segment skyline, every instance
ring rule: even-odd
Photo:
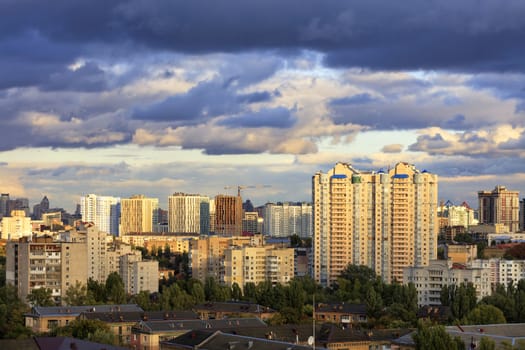
[[[219,2],[198,0],[188,3],[181,1],[59,1],[47,4],[31,0],[22,2],[7,0],[0,3],[5,20],[0,23],[0,78],[0,190],[14,197],[26,197],[35,205],[46,194],[53,205],[72,211],[80,196],[92,193],[127,198],[136,193],[158,198],[165,209],[168,196],[174,192],[199,193],[204,195],[235,194],[237,189],[223,189],[228,186],[265,184],[272,187],[244,191],[243,197],[258,205],[271,201],[311,201],[311,178],[318,170],[326,171],[339,161],[350,163],[358,170],[380,170],[404,161],[439,175],[439,200],[477,205],[477,192],[501,185],[524,194],[525,96],[523,46],[525,4],[520,1],[406,1],[399,5],[383,0],[360,2],[291,0],[284,3],[273,0],[257,3],[235,0]]]

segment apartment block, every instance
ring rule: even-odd
[[[138,247],[145,247],[149,252],[156,251],[160,248],[164,251],[168,247],[172,253],[180,254],[189,252],[190,248],[190,240],[199,237],[196,235],[189,235],[169,234],[129,234],[121,238],[123,243],[126,243]]]
[[[168,207],[169,231],[176,233],[195,233],[203,235],[208,235],[210,231],[210,208],[209,197],[195,194],[176,193],[168,197]]]
[[[454,205],[450,202],[444,203],[446,204],[438,206],[438,214],[444,226],[450,227],[461,226],[465,228],[469,228],[470,226],[477,225],[478,221],[475,217],[475,210],[473,209],[465,202],[458,206]]]
[[[219,282],[224,282],[224,263],[225,253],[228,248],[235,246],[263,246],[263,241],[261,235],[247,236],[230,236],[232,237],[212,235],[212,236],[202,237],[191,239],[189,243],[189,258],[190,268],[192,272],[192,277],[204,282],[207,277],[213,277]]]
[[[217,195],[214,200],[215,210],[214,209],[215,217],[215,234],[229,236],[240,236],[242,232],[242,198],[239,196]]]
[[[1,238],[9,240],[17,240],[23,237],[31,237],[32,233],[32,229],[31,218],[26,216],[25,210],[14,210],[10,212],[10,216],[6,216],[1,219]]]
[[[242,289],[246,283],[251,282],[255,284],[265,281],[269,281],[273,284],[279,283],[284,284],[288,283],[294,276],[294,248],[274,248],[269,246],[257,247],[243,246],[245,247],[233,247],[226,249],[224,259],[224,284],[231,286],[236,282]]]
[[[494,190],[490,191],[478,191],[479,209],[479,222],[482,224],[505,224],[510,232],[515,232],[519,231],[520,218],[519,217],[519,191],[515,191],[507,190],[505,186],[496,186]]]
[[[490,295],[492,291],[491,286],[491,271],[489,267],[485,266],[476,266],[454,265],[451,261],[443,260],[431,260],[428,266],[410,267],[404,267],[403,284],[414,283],[418,294],[418,306],[431,305],[441,305],[440,296],[441,291],[444,286],[465,284],[472,283],[476,291],[478,301],[484,297]]]
[[[120,262],[120,275],[123,280],[126,293],[134,295],[139,293],[142,291],[148,291],[152,293],[158,292],[159,281],[158,276],[159,267],[158,265],[158,261],[143,261],[142,259],[141,252],[137,251],[119,256]]]
[[[25,238],[7,243],[6,282],[16,287],[19,297],[24,301],[33,289],[46,288],[51,289],[53,298],[58,302],[64,297],[66,290],[78,281],[85,283],[88,277],[87,252],[85,243],[55,242],[49,237],[35,238],[31,241]]]
[[[327,287],[334,283],[339,275],[349,264],[364,265],[370,267],[387,282],[403,281],[403,268],[407,266],[424,266],[437,257],[438,222],[437,217],[437,175],[416,169],[414,165],[406,163],[399,163],[387,172],[383,171],[360,171],[345,163],[338,163],[326,173],[318,172],[312,178],[314,243],[314,279]]]
[[[117,236],[119,235],[120,205],[120,198],[109,196],[101,196],[94,194],[89,194],[80,198],[80,213],[84,222],[92,222],[102,231]]]
[[[148,198],[143,195],[135,195],[128,199],[121,199],[121,212],[120,231],[120,235],[126,235],[130,233],[154,232],[154,227],[158,222],[158,198]]]
[[[287,237],[293,235],[297,235],[303,238],[307,238],[312,236],[312,205],[309,203],[292,203],[286,202],[284,203],[267,203],[264,207],[264,234],[267,235],[279,237]]]

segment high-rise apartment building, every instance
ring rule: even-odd
[[[86,256],[86,243],[54,242],[49,236],[41,238],[35,238],[31,241],[26,238],[19,241],[11,241],[7,243],[6,266],[6,282],[15,286],[19,297],[25,301],[27,296],[33,289],[44,288],[50,289],[54,300],[58,302],[64,297],[67,289],[78,281],[83,283],[87,281],[88,260]]]
[[[179,233],[198,233],[202,235],[208,235],[210,227],[210,214],[209,197],[193,194],[176,193],[168,197],[169,231]]]
[[[326,173],[317,172],[312,179],[314,237],[314,279],[324,285],[332,285],[348,264],[363,265],[370,267],[387,282],[403,281],[403,267],[428,265],[429,260],[437,257],[438,222],[437,217],[437,175],[416,169],[414,165],[406,163],[399,163],[389,171],[360,171],[345,163],[338,163]]]
[[[309,203],[292,203],[286,202],[284,203],[267,203],[264,207],[264,234],[266,235],[278,237],[287,237],[293,235],[297,235],[303,238],[307,238],[312,236],[312,205]]]
[[[215,206],[215,233],[221,235],[232,235],[237,236],[242,234],[242,198],[239,196],[217,195],[214,202]]]
[[[153,232],[154,225],[158,222],[158,198],[148,198],[143,195],[135,195],[128,199],[121,199],[121,206],[120,235],[125,235],[129,233],[134,233]]]
[[[243,235],[246,231],[246,233],[253,234],[261,233],[262,231],[262,225],[263,219],[259,217],[258,213],[256,212],[244,212],[242,223],[242,227]]]
[[[438,217],[440,218],[440,222],[443,227],[463,226],[465,228],[478,224],[478,222],[475,218],[475,210],[471,208],[465,201],[460,205],[454,205],[448,201],[447,203],[438,207]]]
[[[479,222],[483,224],[502,224],[506,225],[510,232],[515,232],[519,231],[519,191],[515,191],[507,190],[505,186],[496,186],[494,190],[490,191],[478,191],[479,209]]]
[[[95,194],[89,194],[80,198],[80,212],[82,217],[82,221],[87,222],[92,222],[97,226],[99,230],[113,235],[118,236],[119,232],[120,208],[120,198],[109,196],[99,196]]]

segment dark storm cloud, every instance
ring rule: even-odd
[[[272,93],[266,91],[262,91],[245,94],[236,92],[238,78],[230,78],[225,81],[218,79],[210,81],[205,81],[198,84],[185,93],[169,97],[162,101],[145,108],[140,109],[135,112],[133,116],[134,119],[158,121],[170,121],[182,124],[197,124],[219,116],[236,114],[242,111],[247,104],[270,101],[273,97]]]
[[[50,75],[48,81],[41,85],[41,89],[51,91],[62,90],[75,91],[96,92],[106,90],[108,86],[104,71],[96,64],[92,62],[87,62],[86,64],[75,70],[68,69],[61,72],[57,72]]]
[[[290,128],[296,123],[296,119],[288,109],[281,107],[276,108],[263,109],[259,111],[230,117],[220,122],[219,125],[235,128],[241,127],[254,128],[266,127],[277,128]]]
[[[0,39],[34,30],[52,41],[79,47],[87,43],[133,43],[137,46],[191,53],[230,52],[265,49],[292,50],[310,49],[325,53],[325,64],[337,67],[367,67],[373,69],[454,69],[470,71],[483,71],[524,70],[525,63],[522,59],[525,48],[519,44],[523,39],[525,23],[522,19],[525,14],[525,3],[520,0],[501,1],[497,0],[475,1],[438,0],[433,1],[407,0],[399,3],[383,0],[358,1],[320,0],[303,0],[250,2],[243,0],[216,1],[212,0],[176,1],[167,0],[147,1],[55,1],[51,2],[10,0],[0,3],[0,11],[3,15],[0,27]]]
[[[417,137],[417,143],[409,146],[409,150],[414,151],[425,151],[431,153],[435,152],[441,149],[445,149],[449,147],[450,143],[445,140],[441,134],[434,135],[422,135]]]

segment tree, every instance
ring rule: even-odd
[[[241,300],[242,298],[242,291],[241,289],[237,283],[233,283],[231,289],[231,293],[232,299],[237,300]]]
[[[108,276],[106,280],[105,288],[108,301],[116,304],[122,304],[126,302],[126,293],[124,288],[124,284],[120,275],[116,272],[111,272]]]
[[[80,319],[72,320],[67,326],[55,328],[52,333],[53,336],[61,336],[72,337],[85,340],[113,345],[118,345],[118,341],[111,331],[107,324],[100,320]]]
[[[27,300],[31,305],[36,306],[52,306],[56,305],[52,297],[52,290],[48,288],[39,288],[37,289],[32,289],[32,290],[27,296]]]
[[[74,306],[78,306],[91,305],[96,304],[95,300],[92,295],[91,291],[89,291],[87,286],[83,284],[79,281],[76,281],[75,284],[70,285],[66,291],[64,296],[63,301],[66,305]]]
[[[17,339],[26,338],[31,335],[31,330],[24,325],[24,318],[23,314],[28,311],[28,307],[18,298],[16,288],[9,284],[0,288],[0,338],[11,339]]]
[[[462,350],[466,347],[458,348],[461,343],[454,339],[446,332],[444,327],[440,325],[434,325],[427,321],[420,321],[419,320],[416,333],[412,336],[416,346],[416,350],[426,350],[430,349],[435,350],[446,350],[453,349]]]
[[[468,313],[461,323],[466,324],[499,324],[506,323],[505,317],[502,311],[496,307],[492,305],[481,304],[476,307]]]
[[[480,341],[479,342],[477,349],[482,350],[494,350],[496,349],[495,344],[495,342],[491,339],[487,337],[482,337]]]

